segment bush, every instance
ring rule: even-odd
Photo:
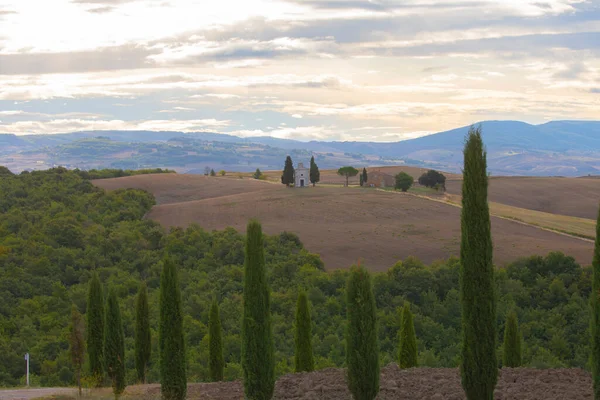
[[[445,186],[446,178],[443,174],[434,170],[430,170],[419,177],[418,184],[431,188],[435,188],[437,184],[441,189],[445,190]]]
[[[395,189],[400,190],[404,192],[408,191],[412,186],[414,182],[414,178],[410,175],[404,172],[401,172],[395,176]]]

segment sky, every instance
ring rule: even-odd
[[[600,0],[142,0],[0,0],[0,133],[46,134],[90,130],[144,130],[205,131],[246,136],[267,136],[305,140],[398,141],[487,120],[518,120],[538,124],[553,120],[600,120]]]

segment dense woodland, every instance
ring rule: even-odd
[[[47,386],[74,385],[74,369],[67,351],[72,303],[85,315],[88,284],[93,271],[97,271],[107,298],[109,286],[115,289],[120,304],[125,336],[125,358],[128,384],[136,380],[134,353],[134,324],[135,296],[142,280],[147,283],[153,346],[148,382],[159,381],[158,345],[159,279],[165,254],[178,266],[183,304],[189,382],[210,380],[208,326],[211,303],[215,297],[219,304],[222,323],[225,366],[224,378],[229,380],[241,378],[241,327],[244,253],[244,236],[232,229],[209,233],[197,225],[168,232],[155,222],[142,219],[154,204],[152,195],[138,190],[123,190],[107,193],[91,184],[89,178],[99,176],[61,169],[13,175],[0,167],[0,355],[0,386],[12,386],[24,383],[24,353],[31,353],[32,383]],[[496,271],[498,355],[502,353],[505,318],[510,309],[516,310],[524,340],[523,364],[534,367],[588,367],[590,350],[588,299],[591,285],[591,269],[577,264],[572,257],[557,253],[517,261]],[[325,272],[320,256],[309,253],[295,235],[285,232],[277,236],[265,236],[264,245],[270,289],[276,376],[292,371],[294,366],[294,315],[299,291],[304,290],[311,304],[314,361],[316,369],[332,366],[344,366],[346,361],[346,287],[349,271]],[[381,365],[397,360],[401,309],[405,301],[411,302],[421,366],[457,367],[460,361],[461,306],[458,292],[459,260],[454,258],[426,266],[408,255],[384,273],[373,274],[373,287],[378,316]],[[105,172],[102,177],[119,176],[120,172]]]

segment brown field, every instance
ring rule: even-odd
[[[569,178],[547,177],[540,178],[524,177],[491,177],[489,188],[489,197],[490,201],[520,208],[596,220],[600,199],[600,182],[593,178]],[[462,181],[458,180],[449,180],[446,185],[449,194],[460,194]]]
[[[541,370],[522,368],[514,369],[504,368],[499,371],[498,383],[494,395],[495,400],[589,400],[593,399],[591,375],[581,369],[547,369]],[[391,364],[381,370],[380,391],[376,399],[381,400],[462,400],[466,398],[461,387],[459,369],[421,368],[400,370],[396,364]],[[282,377],[276,382],[273,399],[278,400],[346,400],[351,398],[343,369],[326,369],[309,373],[289,374]],[[188,384],[187,399],[194,400],[241,400],[245,398],[241,381],[234,382],[204,383]],[[160,399],[160,385],[140,385],[128,387],[122,397],[123,400]],[[107,389],[92,392],[88,398],[96,400],[112,399]],[[70,396],[46,397],[45,400],[75,400]],[[18,398],[0,397],[13,400]]]
[[[460,226],[460,209],[451,205],[407,194],[359,188],[325,187],[294,189],[267,182],[254,180],[168,174],[164,175],[145,175],[96,181],[99,186],[109,189],[124,187],[142,188],[155,194],[159,203],[147,216],[166,226],[184,226],[196,222],[207,230],[220,229],[230,226],[243,231],[249,218],[259,218],[266,233],[277,234],[285,230],[296,233],[309,251],[320,254],[328,269],[346,268],[361,259],[373,270],[385,270],[398,261],[412,255],[427,263],[459,254]],[[593,243],[500,218],[492,218],[492,230],[495,248],[495,262],[499,265],[536,254],[544,255],[552,251],[561,251],[574,257],[582,264],[591,263]]]

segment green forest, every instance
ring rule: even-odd
[[[135,299],[141,280],[147,283],[150,323],[152,334],[152,356],[147,378],[150,383],[159,381],[158,343],[159,283],[165,255],[177,265],[182,293],[188,382],[209,381],[209,318],[213,298],[219,303],[226,380],[241,379],[241,326],[245,236],[232,229],[209,232],[197,225],[167,231],[157,223],[143,218],[155,203],[153,196],[141,190],[103,191],[92,184],[89,178],[122,176],[120,171],[88,173],[58,169],[14,175],[0,167],[0,361],[0,386],[23,385],[25,369],[24,354],[30,353],[33,385],[62,386],[75,384],[75,373],[69,354],[69,327],[72,303],[85,315],[88,287],[93,271],[97,272],[107,299],[110,286],[118,297],[124,331],[126,383],[136,382],[134,349]],[[523,365],[537,368],[566,367],[589,368],[590,341],[588,300],[591,289],[591,267],[578,265],[568,254],[553,253],[520,260],[497,270],[494,275],[497,301],[497,358],[500,364],[506,315],[512,310],[516,311],[523,338]],[[265,258],[270,289],[276,376],[294,370],[294,317],[299,292],[305,292],[310,305],[315,369],[346,365],[346,286],[350,273],[346,270],[326,272],[319,256],[305,249],[297,236],[283,231],[280,235],[264,237]],[[461,308],[459,292],[459,259],[453,258],[426,265],[408,254],[386,272],[372,274],[379,329],[380,365],[397,361],[401,312],[405,301],[411,302],[420,366],[457,367],[460,361],[461,345]]]

